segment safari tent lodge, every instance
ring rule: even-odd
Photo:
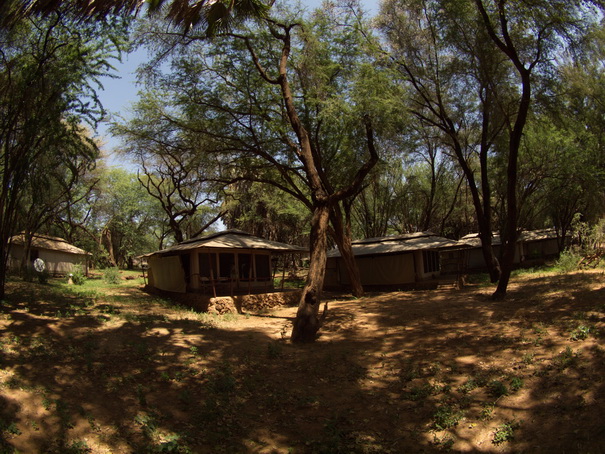
[[[28,263],[24,265],[32,267],[35,260],[39,259],[43,260],[46,272],[53,276],[62,275],[66,275],[73,272],[79,268],[82,273],[87,275],[88,271],[88,259],[91,254],[67,242],[65,239],[46,235],[34,234],[31,240]],[[24,234],[19,234],[10,238],[9,243],[9,256],[8,265],[10,270],[19,270],[24,264],[26,252],[26,238]]]
[[[409,234],[366,239],[353,241],[352,248],[359,269],[362,285],[369,289],[429,288],[435,287],[443,280],[457,280],[464,271],[466,244],[438,236],[431,232],[418,232]],[[348,286],[350,282],[340,252],[336,249],[328,252],[328,256],[324,288],[337,290]]]
[[[541,229],[539,230],[523,231],[519,235],[515,252],[514,263],[517,266],[533,266],[543,264],[546,260],[558,257],[562,243],[561,238],[555,229]],[[460,241],[469,245],[468,258],[467,266],[469,271],[482,271],[486,269],[485,262],[481,248],[481,241],[477,233],[473,233],[462,237]],[[501,237],[497,234],[493,234],[492,239],[492,247],[495,255],[499,257],[501,253]]]
[[[271,292],[274,288],[273,279],[273,258],[283,254],[306,253],[307,249],[302,247],[268,240],[237,230],[228,230],[185,241],[171,247],[146,255],[148,266],[148,286],[161,291],[180,293],[194,293],[217,296]]]

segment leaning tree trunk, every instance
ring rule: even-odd
[[[330,215],[333,231],[333,236],[339,250],[348,275],[353,296],[359,298],[364,295],[364,290],[361,282],[361,278],[358,265],[353,253],[350,229],[348,225],[344,226],[342,212],[337,203],[332,208]]]
[[[494,300],[505,298],[514,262],[517,247],[518,231],[517,233],[518,220],[517,197],[516,193],[517,189],[517,155],[519,147],[520,136],[515,140],[511,140],[512,145],[509,154],[509,161],[507,171],[507,176],[508,180],[507,187],[507,223],[502,236],[502,242],[503,254],[501,264],[501,273],[496,290],[492,296]]]
[[[328,228],[330,209],[326,203],[315,207],[312,220],[311,233],[311,241],[310,262],[307,280],[299,304],[291,338],[292,342],[305,343],[314,342],[323,320],[319,317],[319,309],[321,301],[321,293],[325,274]]]
[[[491,241],[491,223],[490,192],[487,177],[487,162],[485,159],[487,155],[487,149],[482,149],[481,158],[481,167],[482,180],[483,202],[475,179],[474,172],[467,161],[461,144],[457,135],[452,131],[450,135],[456,157],[466,179],[471,194],[472,202],[476,214],[480,237],[483,256],[489,273],[491,282],[494,283],[499,280],[501,271],[498,260],[493,252]]]

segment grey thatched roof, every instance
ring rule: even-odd
[[[191,250],[201,248],[230,249],[248,249],[265,250],[279,253],[294,252],[308,252],[307,248],[264,239],[239,230],[228,230],[188,240],[168,248],[145,255],[145,256],[160,255]]]
[[[418,232],[407,234],[358,240],[352,242],[353,255],[358,256],[389,254],[419,250],[435,250],[464,248],[468,247],[466,244],[439,236],[431,232]],[[328,252],[328,257],[340,257],[341,255],[337,248]]]

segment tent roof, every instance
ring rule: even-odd
[[[538,241],[558,238],[558,234],[554,228],[547,229],[541,229],[521,232],[518,238],[518,242],[523,242]],[[481,247],[481,241],[478,233],[472,233],[462,237],[460,241],[465,243],[472,247]],[[501,245],[501,236],[497,233],[492,233],[492,245]]]
[[[352,244],[353,254],[357,256],[389,254],[419,250],[437,250],[469,247],[466,244],[453,240],[438,236],[431,232],[417,232],[413,233],[400,235],[366,239],[353,241]],[[328,252],[328,257],[339,257],[342,255],[336,248]]]
[[[147,254],[144,256],[161,255],[176,252],[188,251],[200,248],[235,249],[251,249],[266,250],[274,252],[308,252],[307,248],[289,244],[267,240],[239,230],[228,230],[184,241],[178,244],[162,250]]]
[[[71,244],[62,238],[45,235],[35,234],[32,238],[31,246],[40,249],[44,249],[69,253],[79,255],[90,255],[90,253]],[[10,238],[10,243],[17,245],[25,245],[25,235],[23,234],[16,235]]]

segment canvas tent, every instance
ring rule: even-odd
[[[461,272],[464,261],[464,250],[467,246],[456,241],[438,236],[430,232],[415,233],[353,241],[352,248],[359,269],[362,285],[369,288],[376,287],[382,288],[415,287],[422,285],[435,285],[439,279],[445,275],[456,276]],[[335,249],[328,252],[328,256],[324,288],[333,289],[341,288],[350,284],[348,276],[339,251]]]
[[[81,272],[86,275],[88,272],[88,259],[91,254],[67,242],[65,239],[46,235],[35,234],[32,238],[28,265],[32,265],[37,258],[44,260],[45,268],[51,275],[66,275],[80,268]],[[8,264],[10,270],[19,270],[21,267],[25,258],[26,250],[26,239],[24,233],[10,238],[9,243],[9,259]]]
[[[524,231],[520,233],[517,242],[517,246],[515,251],[514,264],[519,265],[529,265],[541,263],[550,258],[554,258],[558,256],[560,252],[560,237],[555,229],[539,229],[541,230]],[[486,267],[481,248],[481,241],[477,233],[473,233],[462,237],[460,241],[465,243],[470,246],[467,265],[469,270],[484,270]],[[492,246],[496,257],[499,257],[501,252],[501,239],[499,235],[494,233],[492,239]]]
[[[212,295],[226,295],[238,293],[252,293],[273,290],[273,271],[272,256],[289,253],[307,253],[307,248],[266,240],[238,230],[228,230],[182,242],[174,246],[145,255],[149,266],[148,285],[153,288],[169,292],[184,293],[200,293]]]

